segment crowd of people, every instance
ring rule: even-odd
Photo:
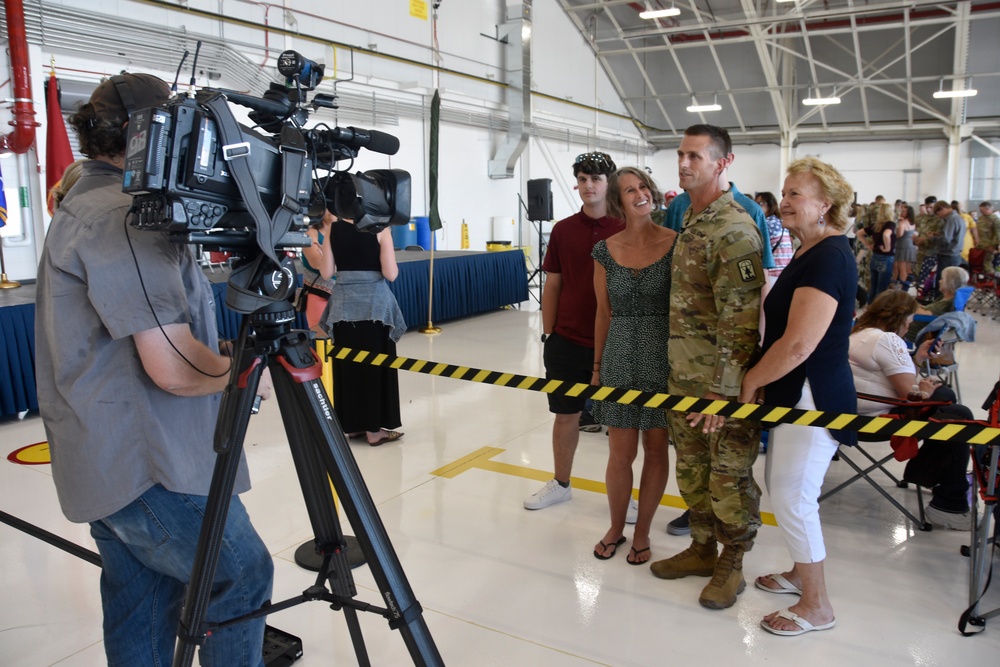
[[[971,263],[970,250],[975,249],[981,253],[983,263],[976,269],[988,277],[996,273],[997,247],[1000,242],[1000,215],[993,208],[992,201],[983,201],[978,205],[976,217],[963,211],[958,201],[947,202],[928,195],[916,209],[909,203],[898,199],[892,206],[880,195],[869,205],[854,203],[850,211],[851,225],[856,231],[855,252],[859,269],[859,303],[871,304],[879,294],[891,288],[910,291],[912,287],[922,304],[941,298],[941,278],[947,268]]]
[[[856,205],[853,188],[833,166],[811,157],[790,164],[779,200],[770,191],[744,196],[726,176],[734,157],[727,131],[708,125],[687,127],[677,152],[681,193],[663,210],[658,187],[645,169],[617,167],[606,153],[580,154],[573,167],[583,205],[581,211],[555,225],[543,266],[548,278],[542,299],[545,377],[678,395],[841,413],[881,414],[891,408],[858,403],[857,390],[895,399],[928,399],[940,404],[939,418],[968,419],[973,415],[939,381],[919,379],[915,368],[940,350],[932,339],[909,351],[903,341],[917,312],[939,314],[951,309],[957,289],[969,279],[960,265],[966,222],[956,203],[925,201],[918,217],[905,202]],[[698,599],[705,608],[728,609],[745,589],[744,562],[760,525],[760,490],[752,471],[762,443],[759,422],[596,401],[592,419],[608,428],[609,451],[606,480],[610,525],[594,547],[594,557],[608,561],[628,540],[625,523],[635,523],[626,560],[631,566],[648,562],[653,576],[669,580],[692,576],[709,578]],[[798,595],[798,601],[761,619],[762,628],[779,636],[829,629],[837,623],[824,578],[825,549],[818,500],[825,475],[839,447],[857,444],[857,432],[783,424],[771,429],[764,477],[792,567],[756,578],[755,587],[768,593]],[[908,467],[935,470],[920,481],[933,490],[926,517],[936,525],[957,529],[969,527],[965,455],[945,445],[949,453],[920,454]],[[570,476],[584,399],[550,396],[556,476],[523,503],[534,511],[572,498]],[[690,546],[671,557],[656,559],[650,551],[650,529],[669,474],[668,444],[676,446],[675,481],[688,510],[668,524],[668,533],[690,535]],[[982,203],[974,243],[995,254],[997,219],[989,202]],[[641,441],[644,454],[637,499],[632,497],[632,471]],[[922,279],[925,308],[908,291]]]

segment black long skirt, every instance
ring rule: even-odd
[[[333,360],[333,395],[334,409],[343,430],[348,433],[367,431],[376,432],[382,428],[395,429],[401,426],[399,402],[398,373],[396,369],[346,361]],[[396,356],[396,345],[389,337],[390,328],[379,322],[359,321],[355,322],[336,322],[333,328],[333,336],[336,346]]]

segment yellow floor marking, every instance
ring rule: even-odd
[[[500,448],[484,447],[430,473],[436,476],[452,478],[471,469],[475,469],[545,482],[552,478],[552,472],[492,460],[492,458],[506,451]],[[605,483],[578,477],[571,477],[572,488],[603,494],[607,492]],[[683,509],[687,507],[681,497],[665,494],[660,501],[660,505]],[[764,524],[772,526],[777,525],[772,513],[761,511],[761,517]],[[633,488],[632,497],[637,497],[637,490]]]
[[[51,463],[49,447],[47,442],[40,442],[20,448],[10,453],[7,458],[10,462],[25,465],[40,465]]]

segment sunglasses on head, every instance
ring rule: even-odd
[[[582,163],[590,163],[602,170],[615,171],[615,166],[607,154],[599,152],[591,152],[578,155],[574,161],[574,165],[578,165]]]

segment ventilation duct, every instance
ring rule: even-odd
[[[507,4],[507,20],[499,29],[499,38],[505,41],[505,81],[507,89],[508,126],[506,134],[489,165],[489,177],[494,179],[513,178],[514,167],[528,141],[530,131],[531,111],[530,86],[531,76],[531,0],[523,0],[523,2]]]

